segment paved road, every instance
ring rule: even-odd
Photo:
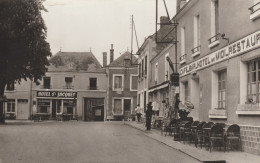
[[[109,163],[114,162],[121,163],[138,163],[136,162],[145,163],[164,163],[168,162],[175,163],[196,163],[198,161],[159,142],[145,136],[143,132],[122,124],[122,122],[49,122],[28,122],[10,123],[6,125],[0,125],[0,162],[7,163],[73,163]]]

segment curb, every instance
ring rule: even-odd
[[[152,133],[153,132],[146,131],[136,126],[124,122],[124,125],[126,125],[133,128],[137,129],[145,133],[145,137],[146,136],[163,144],[171,148],[187,155],[192,158],[193,158],[203,163],[226,163],[226,161],[224,160],[217,160],[209,161],[201,160],[201,159],[190,154],[186,152],[182,149],[174,147],[173,146],[166,143],[158,139],[154,138],[149,135],[148,134],[148,133]],[[155,132],[154,134],[156,134]]]

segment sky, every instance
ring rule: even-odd
[[[114,50],[114,59],[115,59],[125,52],[131,50],[131,15],[133,15],[136,29],[139,47],[141,46],[147,36],[155,34],[156,0],[45,0],[44,5],[48,12],[44,12],[42,13],[47,29],[47,40],[50,44],[52,54],[55,55],[58,51],[69,52],[89,52],[90,50],[94,54],[101,64],[103,64],[103,52],[107,52],[109,55],[111,44],[113,44]],[[171,18],[174,16],[176,7],[175,0],[165,0]],[[158,0],[158,17],[167,15],[164,7],[163,0]],[[134,38],[133,47],[133,52],[137,52],[137,44]],[[109,62],[109,56],[108,57],[108,64]]]

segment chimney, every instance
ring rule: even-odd
[[[114,53],[113,44],[111,44],[110,55],[110,63],[113,62],[114,58]]]
[[[103,67],[106,67],[107,65],[107,52],[103,52]]]
[[[161,28],[167,24],[165,23],[169,23],[169,18],[166,16],[161,16],[160,19],[160,28]]]
[[[177,6],[176,4],[177,8],[177,14],[178,12],[188,1],[189,0],[187,0],[177,0]]]

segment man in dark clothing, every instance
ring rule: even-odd
[[[147,104],[146,117],[146,124],[147,130],[151,130],[151,126],[152,112],[152,102],[150,102]]]

